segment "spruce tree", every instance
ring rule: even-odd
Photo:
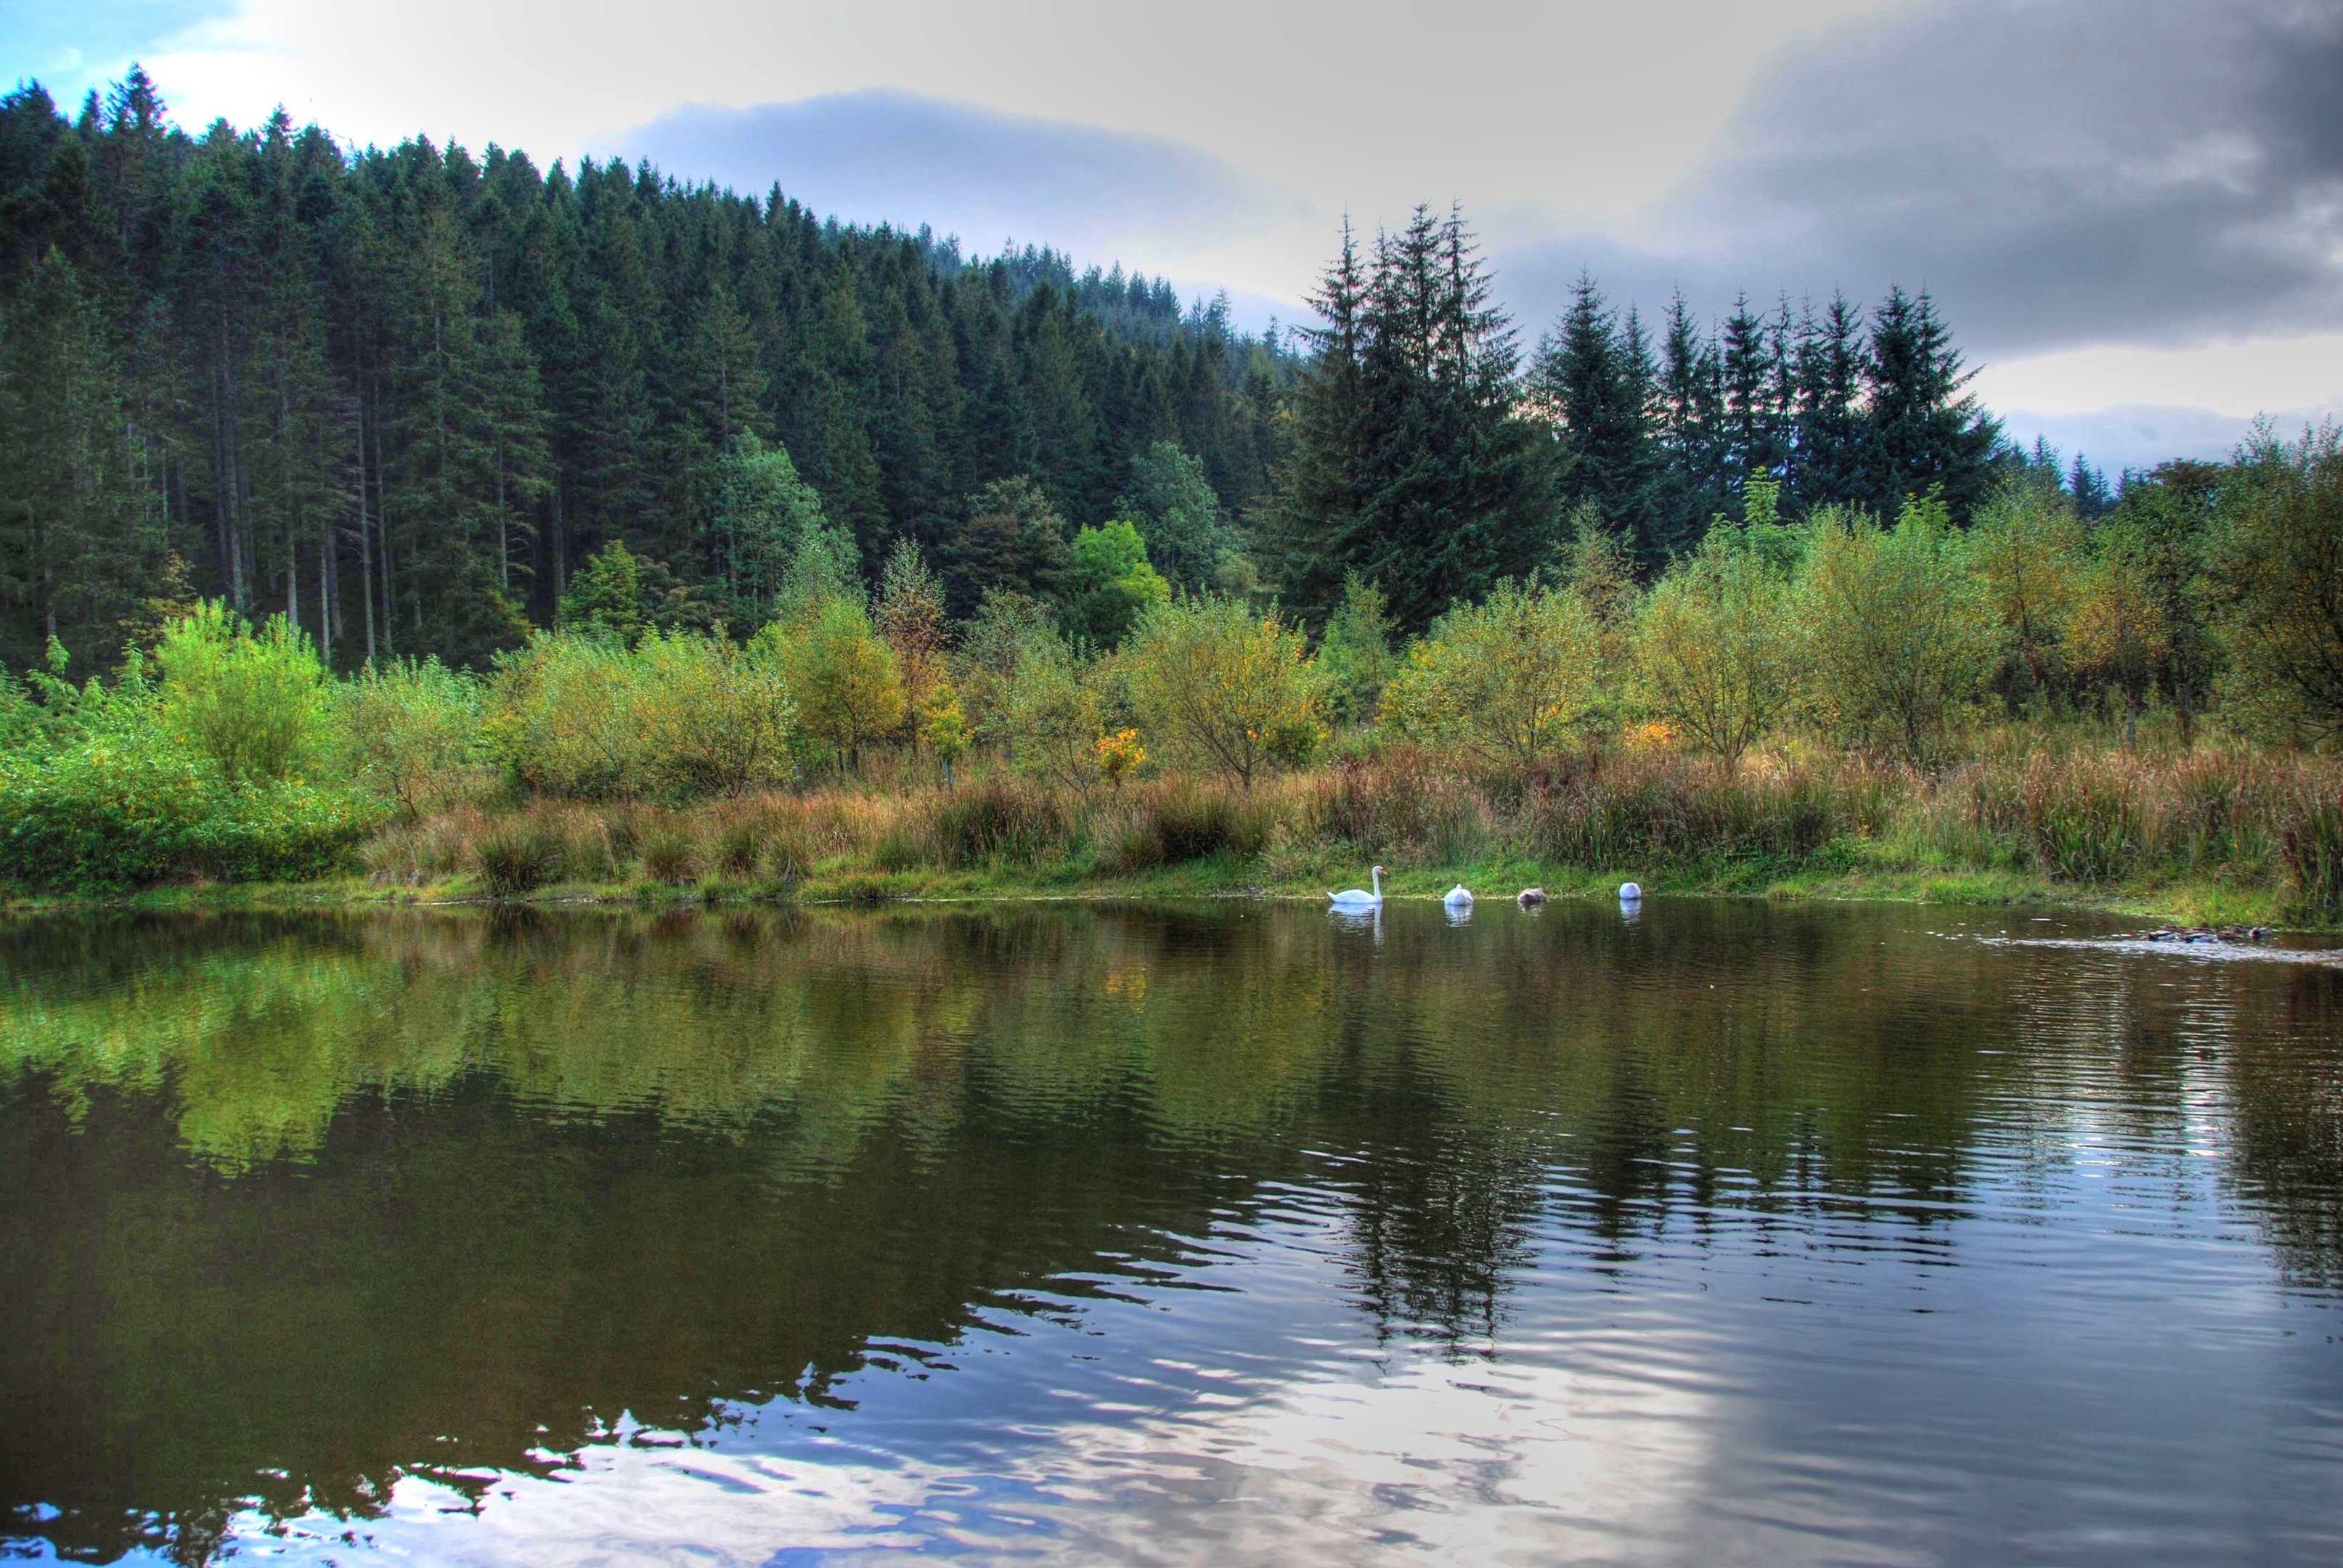
[[[1809,312],[1801,322],[1793,359],[1795,397],[1793,445],[1787,484],[1790,511],[1799,515],[1823,505],[1865,502],[1870,467],[1870,429],[1862,404],[1867,374],[1861,311],[1836,292],[1819,318]]]
[[[1651,408],[1656,375],[1639,320],[1631,310],[1623,327],[1589,276],[1582,275],[1567,311],[1538,349],[1532,374],[1533,389],[1563,429],[1558,501],[1566,516],[1589,504],[1612,526],[1639,538],[1648,531],[1656,466]]]
[[[1971,377],[1926,291],[1915,297],[1894,286],[1874,314],[1865,372],[1871,440],[1868,482],[1862,501],[1883,515],[1896,514],[1907,498],[1939,493],[1956,523],[1964,523],[1992,485],[1992,457],[2000,441],[1999,426],[1965,389]]]

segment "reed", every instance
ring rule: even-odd
[[[1136,780],[1115,791],[1010,777],[978,778],[949,791],[908,778],[892,792],[854,783],[805,793],[770,792],[685,807],[542,800],[496,809],[468,804],[382,830],[359,851],[374,880],[412,885],[470,871],[492,897],[508,897],[557,881],[778,888],[816,879],[848,892],[923,870],[1012,879],[1135,876],[1196,864],[1241,885],[1306,883],[1324,866],[1382,861],[1396,872],[1453,873],[1500,864],[1634,875],[1694,886],[1759,888],[1804,873],[2002,874],[2088,889],[2195,885],[2284,895],[2302,920],[2343,920],[2343,766],[2331,759],[2208,744],[2186,752],[2127,752],[2097,737],[2056,733],[2032,748],[1983,737],[1965,761],[1933,774],[1793,743],[1750,755],[1735,772],[1663,745],[1591,748],[1527,767],[1464,769],[1407,745],[1385,745],[1314,771],[1259,780],[1252,789],[1186,773]]]

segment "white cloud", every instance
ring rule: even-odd
[[[2332,229],[2335,149],[2313,59],[2275,63],[2224,5],[2192,0],[2152,24],[2112,0],[2064,6],[2000,4],[1986,24],[1938,0],[1793,0],[1764,11],[1728,0],[1552,4],[1456,0],[1428,48],[1420,5],[1368,0],[1346,8],[1204,0],[1171,14],[1046,0],[909,0],[883,6],[669,0],[653,12],[608,0],[558,5],[415,0],[397,23],[312,0],[239,0],[231,15],[188,27],[141,54],[185,123],[258,121],[277,102],[348,137],[387,144],[414,133],[557,156],[647,148],[639,134],[688,104],[804,116],[809,101],[887,89],[914,115],[957,106],[1055,124],[1057,156],[933,198],[913,179],[886,194],[887,216],[957,228],[979,249],[1011,234],[1269,301],[1296,301],[1312,285],[1346,210],[1366,228],[1456,198],[1478,219],[1527,329],[1544,327],[1581,265],[1652,310],[1677,281],[1711,309],[1732,291],[1841,286],[1865,302],[1892,280],[1936,287],[1959,338],[1990,364],[1977,385],[1994,405],[2060,414],[2146,403],[2228,417],[2329,406],[2343,385],[2343,337],[2283,334],[2291,301],[2338,259],[2308,242]],[[870,216],[869,126],[848,131],[804,194],[851,216]],[[794,189],[791,169],[670,139],[660,161],[679,175]],[[1134,171],[1112,200],[1063,173],[1084,159]],[[1218,214],[1191,176],[1209,168],[1234,205]],[[2308,26],[2273,0],[2235,15]],[[2226,236],[2190,214],[2235,219]],[[2189,347],[2221,333],[2262,336]]]

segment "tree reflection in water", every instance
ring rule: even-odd
[[[374,1515],[404,1474],[481,1498],[503,1473],[554,1473],[621,1417],[679,1432],[710,1431],[759,1401],[840,1403],[841,1380],[875,1364],[944,1379],[978,1322],[1170,1288],[1302,1191],[1326,1212],[1367,1335],[1498,1355],[1518,1292],[1558,1254],[1627,1283],[1644,1255],[1724,1232],[1950,1262],[1965,1216],[2049,1180],[2086,1121],[2150,1157],[2213,1141],[2227,1201],[2257,1226],[2288,1287],[2331,1292],[2343,1275],[2343,985],[2327,968],[2170,963],[1949,940],[1929,911],[1673,905],[1629,923],[1607,907],[1497,908],[1466,926],[1405,906],[1357,928],[1312,910],[1250,905],[682,915],[498,913],[26,920],[0,930],[0,1377],[9,1394],[0,1503],[59,1549],[105,1558],[143,1544],[206,1561],[239,1513]]]

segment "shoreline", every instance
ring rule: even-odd
[[[1307,878],[1263,879],[1257,867],[1206,861],[1128,877],[1006,875],[993,870],[882,872],[841,867],[789,881],[708,879],[696,882],[554,883],[515,896],[491,897],[469,873],[420,884],[385,883],[355,875],[310,881],[169,885],[118,894],[0,894],[0,912],[15,917],[110,911],[168,913],[484,908],[629,908],[656,912],[699,909],[1105,901],[1196,898],[1319,902],[1326,891]],[[1594,872],[1500,862],[1443,869],[1405,870],[1385,879],[1385,893],[1394,902],[1437,901],[1448,887],[1462,881],[1483,901],[1512,902],[1519,888],[1542,885],[1553,900],[1609,899],[1620,882],[1634,879],[1652,898],[1761,899],[1775,902],[1879,903],[2074,910],[2199,928],[2240,924],[2309,932],[2332,929],[2286,918],[2283,889],[2210,883],[2080,885],[2014,872],[1910,869],[1790,872],[1777,877],[1625,871]]]

